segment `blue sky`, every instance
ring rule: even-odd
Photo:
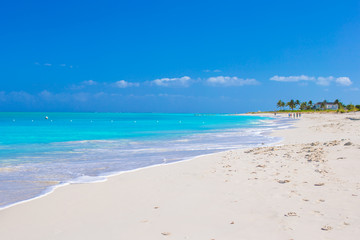
[[[0,111],[56,111],[145,112],[241,112],[263,110],[273,110],[278,99],[285,101],[292,99],[319,101],[339,99],[345,103],[360,104],[360,2],[351,0],[345,1],[264,1],[257,0],[251,1],[109,1],[14,1],[3,2],[0,11]]]

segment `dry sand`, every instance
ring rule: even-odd
[[[296,128],[278,131],[273,135],[284,136],[284,141],[278,146],[229,151],[196,158],[190,161],[153,167],[112,177],[107,182],[87,184],[75,184],[56,189],[52,194],[0,211],[0,240],[10,240],[95,239],[192,239],[196,240],[285,239],[360,239],[360,125],[360,114],[307,114],[295,123]]]

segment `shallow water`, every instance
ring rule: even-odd
[[[287,120],[266,118],[255,116],[176,114],[128,113],[0,113],[0,208],[8,205],[44,194],[56,185],[70,182],[92,182],[114,173],[140,168],[152,165],[184,160],[196,156],[236,148],[256,146],[277,142],[279,139],[266,135],[272,130],[289,126]]]

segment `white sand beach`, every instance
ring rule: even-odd
[[[246,239],[308,239],[360,239],[360,113],[350,113],[348,114],[303,114],[302,118],[295,122],[295,128],[276,131],[274,135],[283,137],[284,141],[277,146],[235,150],[200,157],[187,161],[148,168],[111,177],[105,183],[74,184],[58,188],[51,194],[0,211],[0,239],[4,240],[105,239],[155,239],[233,240]]]

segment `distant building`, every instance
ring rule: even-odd
[[[325,109],[328,110],[338,110],[338,104],[331,102],[325,102]],[[319,110],[317,109],[322,109],[322,102],[319,102],[315,104],[313,108]]]

